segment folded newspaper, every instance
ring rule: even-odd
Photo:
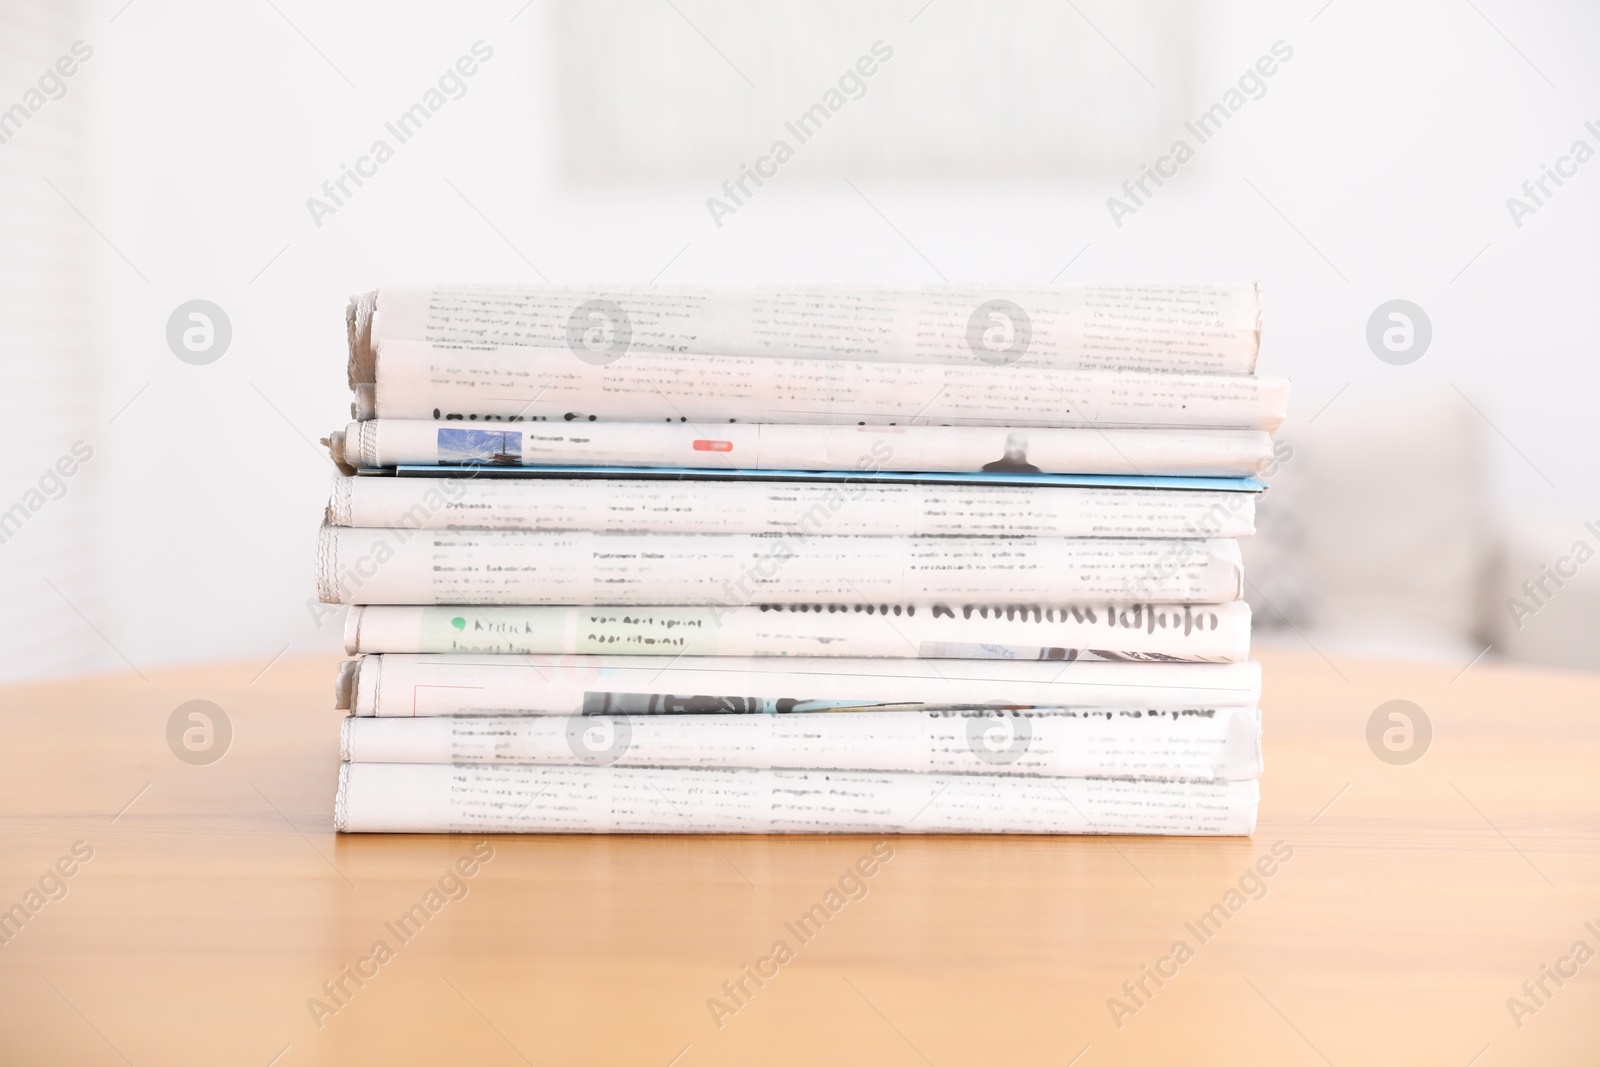
[[[578,424],[373,419],[351,423],[325,440],[334,459],[346,472],[411,465],[459,464],[498,467],[624,466],[742,470],[836,471],[840,481],[880,471],[927,471],[1248,477],[1265,471],[1275,458],[1270,434],[1256,430],[1088,429],[955,426],[876,426],[595,422]]]
[[[1254,708],[1195,708],[1176,710],[1129,709],[973,710],[915,712],[799,713],[778,715],[688,714],[677,716],[466,716],[403,718],[346,718],[341,735],[342,757],[349,762],[771,769],[1216,780],[1249,780],[1260,774],[1260,712]]]
[[[817,537],[759,534],[644,534],[507,530],[416,530],[323,526],[317,554],[318,591],[324,602],[356,604],[643,605],[700,605],[733,608],[756,602],[886,603],[955,600],[966,601],[1070,603],[1087,600],[1205,604],[1239,599],[1244,576],[1236,539],[1035,538],[924,537],[840,535]]]
[[[351,299],[346,316],[350,386],[376,381],[376,352],[384,342],[409,340],[477,345],[517,345],[582,349],[600,359],[632,350],[652,353],[790,357],[864,361],[969,364],[982,361],[1065,369],[1146,370],[1174,373],[1249,375],[1255,371],[1263,315],[1258,284],[1210,285],[841,286],[795,285],[740,288],[654,285],[566,286],[446,285],[386,288]]]
[[[783,533],[878,536],[1236,538],[1253,534],[1255,505],[1253,492],[1040,485],[887,483],[860,481],[841,486],[837,480],[785,481],[678,479],[667,480],[633,477],[492,478],[470,473],[452,477],[335,477],[327,512],[329,524],[348,527],[436,529],[510,529],[555,532],[590,530],[623,533]]]
[[[626,715],[843,713],[894,708],[929,709],[1068,707],[1134,708],[1253,707],[1260,703],[1260,671],[1257,663],[1151,663],[988,660],[857,659],[792,657],[776,665],[770,659],[730,657],[683,658],[663,664],[653,657],[613,656],[369,654],[343,663],[336,684],[336,707],[365,717],[410,717],[444,715]]]
[[[981,602],[866,604],[813,603],[751,604],[731,608],[696,606],[351,606],[345,620],[345,648],[348,653],[500,654],[886,658],[1237,662],[1249,656],[1250,609],[1244,601],[1202,605],[989,603]]]
[[[847,771],[386,763],[342,763],[334,806],[334,828],[345,832],[448,833],[903,833],[1247,835],[1255,829],[1259,792],[1256,781],[1071,778]]]

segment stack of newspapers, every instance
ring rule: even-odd
[[[342,831],[1107,833],[1248,834],[1255,826],[1261,763],[1258,665],[1248,660],[1250,632],[1237,539],[1253,532],[1254,501],[1287,405],[1288,382],[1254,375],[1261,326],[1259,288],[1247,284],[981,287],[391,287],[353,300],[347,319],[355,421],[326,440],[340,467],[317,552],[320,599],[350,606],[336,696],[345,711],[335,824]]]

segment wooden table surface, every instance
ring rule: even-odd
[[[329,708],[332,660],[280,662],[252,684],[259,663],[26,686],[1,691],[0,909],[22,903],[27,922],[0,930],[0,1062],[54,1064],[566,1063],[675,1065],[778,1063],[965,1064],[1556,1064],[1600,1062],[1600,890],[1600,678],[1480,664],[1420,666],[1324,660],[1312,653],[1267,655],[1266,762],[1259,829],[1254,839],[570,837],[488,838],[493,858],[472,864],[475,837],[334,835],[330,827],[339,716]],[[1381,761],[1367,744],[1368,717],[1390,699],[1415,701],[1433,724],[1427,754],[1407,766]],[[167,743],[168,717],[195,698],[221,706],[233,728],[225,756],[207,766],[182,762]],[[805,942],[791,927],[844,879],[843,906]],[[416,903],[437,908],[403,940],[393,924]],[[859,882],[845,877],[875,849],[893,854]]]

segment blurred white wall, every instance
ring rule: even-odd
[[[281,654],[335,648],[337,626],[310,613],[312,548],[329,472],[315,439],[345,418],[342,312],[346,295],[390,281],[1127,280],[1261,279],[1268,300],[1262,370],[1296,378],[1295,417],[1331,421],[1342,406],[1371,411],[1413,385],[1447,389],[1483,425],[1487,514],[1559,531],[1600,515],[1594,456],[1596,229],[1600,161],[1583,165],[1517,226],[1505,202],[1582,139],[1600,150],[1599,9],[1574,2],[1141,3],[948,0],[809,4],[715,0],[516,0],[468,5],[120,0],[80,6],[2,0],[0,109],[17,102],[78,39],[94,49],[63,97],[40,108],[0,148],[0,269],[8,280],[0,364],[12,412],[0,507],[20,498],[75,439],[96,450],[65,498],[39,510],[0,551],[12,631],[0,652],[0,677],[236,658],[253,673]],[[705,202],[880,39],[894,57],[756,196],[716,226]],[[1114,222],[1106,202],[1279,43],[1292,51],[1251,99],[1137,212]],[[480,41],[493,52],[428,123],[332,214],[315,220],[306,205]],[[1365,342],[1368,315],[1395,297],[1420,304],[1433,324],[1431,348],[1410,366],[1381,363]],[[166,343],[168,316],[190,299],[214,301],[232,321],[229,350],[208,366],[179,361]],[[1397,458],[1384,499],[1427,505],[1433,487]],[[619,59],[651,63],[647,75],[621,77]]]

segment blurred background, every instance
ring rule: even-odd
[[[343,313],[348,295],[393,282],[1124,281],[1261,280],[1267,309],[1260,370],[1296,380],[1288,444],[1247,558],[1262,640],[1309,645],[1330,661],[1371,653],[1472,663],[1479,655],[1600,668],[1600,480],[1595,477],[1600,175],[1599,7],[1580,3],[1465,0],[1160,3],[1147,0],[512,0],[452,5],[170,0],[0,2],[0,444],[0,591],[8,610],[0,678],[45,677],[227,659],[258,675],[281,657],[337,649],[340,616],[314,608],[312,550],[331,470],[316,440],[348,418]],[[755,195],[720,217],[706,206],[857,63],[876,49],[878,69]],[[168,342],[174,312],[195,299],[220,307],[229,333],[214,362],[186,363]],[[1416,305],[1405,363],[1369,342],[1369,319],[1395,299]],[[1182,138],[1194,153],[1150,195],[1123,191]],[[444,102],[403,144],[386,128],[432,91]],[[381,138],[394,150],[336,198],[327,190]],[[1230,116],[1202,142],[1185,126],[1221,102]]]

